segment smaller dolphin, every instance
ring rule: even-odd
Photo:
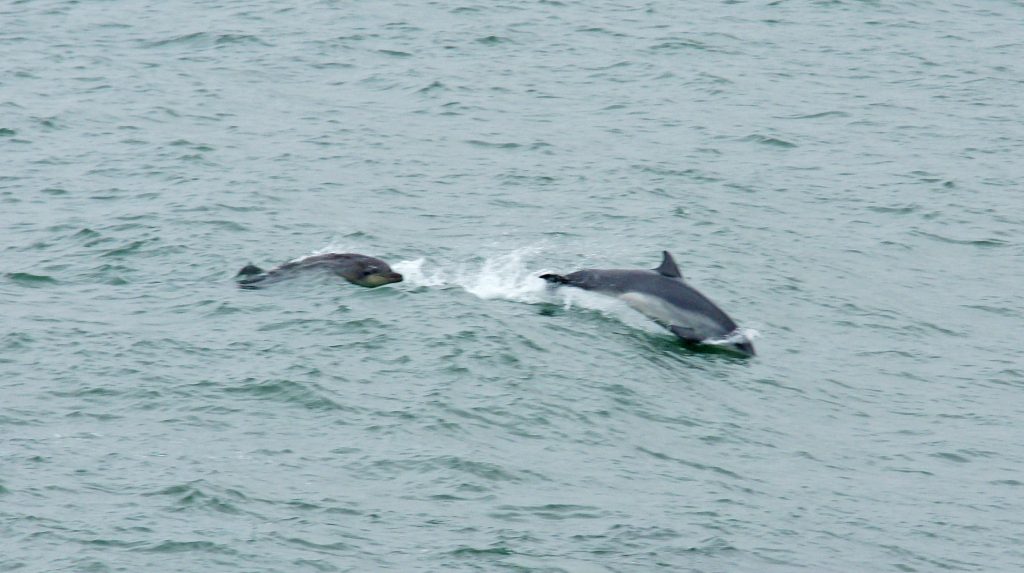
[[[726,347],[749,356],[755,356],[754,347],[747,337],[738,332],[736,323],[706,297],[685,282],[671,254],[663,250],[663,262],[655,270],[583,269],[567,275],[545,274],[539,277],[553,284],[571,286],[619,298],[631,307],[665,327],[688,345],[695,345],[714,339],[716,346]]]
[[[377,258],[353,253],[328,253],[307,257],[286,263],[267,271],[251,264],[245,265],[236,276],[237,282],[241,288],[254,289],[287,278],[298,272],[313,269],[324,270],[342,277],[351,283],[370,288],[403,281],[403,275],[393,271],[387,263]]]

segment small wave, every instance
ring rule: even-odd
[[[495,45],[514,42],[510,38],[494,35],[488,35],[488,36],[477,38],[475,41],[480,44],[487,45]]]
[[[797,145],[791,142],[775,137],[758,134],[751,134],[741,139],[741,141],[745,141],[759,143],[771,146],[788,149],[797,147]]]
[[[920,206],[912,204],[908,205],[876,205],[867,207],[868,210],[878,213],[903,215],[904,214],[910,214],[920,210]]]
[[[695,40],[688,40],[683,39],[679,40],[668,40],[649,47],[650,51],[672,51],[691,50],[710,51],[709,46],[702,42]]]
[[[379,49],[378,53],[388,56],[394,57],[405,58],[412,57],[413,54],[404,51],[384,49]]]
[[[465,546],[451,551],[450,554],[457,557],[497,556],[504,556],[515,555],[512,550],[502,545],[486,548],[477,548]]]
[[[774,116],[780,119],[794,119],[798,120],[803,119],[816,119],[828,117],[836,117],[843,118],[850,117],[849,113],[841,111],[826,111],[822,112],[805,114],[799,114],[783,116]]]
[[[212,553],[228,555],[237,555],[237,551],[224,544],[220,544],[208,541],[185,541],[165,540],[159,543],[141,548],[136,550],[157,553]]]
[[[171,486],[155,491],[143,493],[142,496],[153,497],[165,497],[170,499],[168,509],[174,511],[195,510],[219,513],[236,514],[243,513],[239,506],[247,500],[246,496],[237,490],[217,487],[200,479],[186,483]]]
[[[22,272],[6,273],[6,276],[13,282],[28,286],[37,286],[49,284],[57,284],[57,279],[47,275],[38,275]]]
[[[122,258],[121,257],[138,254],[147,244],[155,241],[157,239],[146,239],[142,240],[134,241],[126,245],[108,251],[99,256],[106,257]]]
[[[548,520],[560,520],[598,518],[608,514],[597,506],[566,504],[547,504],[534,506],[524,506],[506,505],[498,506],[490,516],[509,521],[514,521],[531,518],[538,518]]]
[[[346,408],[331,398],[321,389],[315,385],[280,379],[266,380],[259,380],[252,378],[246,378],[241,385],[226,387],[224,393],[244,396],[259,400],[268,400],[281,403],[294,405],[314,411],[322,411],[345,410]]]
[[[945,243],[986,248],[1009,246],[1009,242],[1001,239],[991,238],[980,238],[976,239],[958,238],[945,236],[920,230],[913,230],[912,234]]]
[[[203,49],[218,46],[245,43],[250,43],[262,46],[271,46],[266,42],[257,36],[241,34],[215,34],[204,32],[196,32],[163,39],[150,41],[143,44],[146,48],[159,48],[171,46],[182,46]]]
[[[516,149],[524,147],[524,145],[520,143],[510,142],[491,142],[475,139],[466,140],[466,143],[478,147],[501,149]]]
[[[313,550],[319,552],[327,552],[344,550],[353,548],[351,544],[342,541],[324,542],[323,543],[297,537],[289,537],[277,536],[285,542],[298,547]]]

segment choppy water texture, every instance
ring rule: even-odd
[[[1022,304],[1024,9],[1018,2],[512,2],[242,2],[7,2],[0,6],[0,306],[0,571],[535,571],[539,572],[1014,571],[1024,569],[1024,492]],[[755,360],[685,350],[667,332],[608,299],[545,291],[535,275],[591,267],[650,268],[672,250],[689,280],[758,337]],[[329,249],[379,255],[409,277],[404,283],[371,290],[315,276],[244,292],[230,278],[247,261],[266,266]]]

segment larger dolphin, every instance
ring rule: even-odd
[[[716,346],[724,346],[749,356],[755,355],[754,347],[748,338],[738,331],[737,324],[710,300],[685,282],[671,254],[663,250],[663,260],[660,266],[652,270],[586,269],[565,275],[545,274],[540,277],[553,284],[571,286],[619,298],[633,308],[667,328],[687,344],[697,344],[708,341],[714,341]]]

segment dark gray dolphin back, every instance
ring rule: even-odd
[[[404,280],[401,274],[394,272],[386,262],[377,258],[355,253],[327,253],[307,257],[286,263],[268,271],[264,271],[251,264],[243,268],[236,276],[238,284],[244,288],[258,288],[292,276],[305,270],[316,269],[327,271],[341,277],[354,284],[370,288],[396,282]]]

